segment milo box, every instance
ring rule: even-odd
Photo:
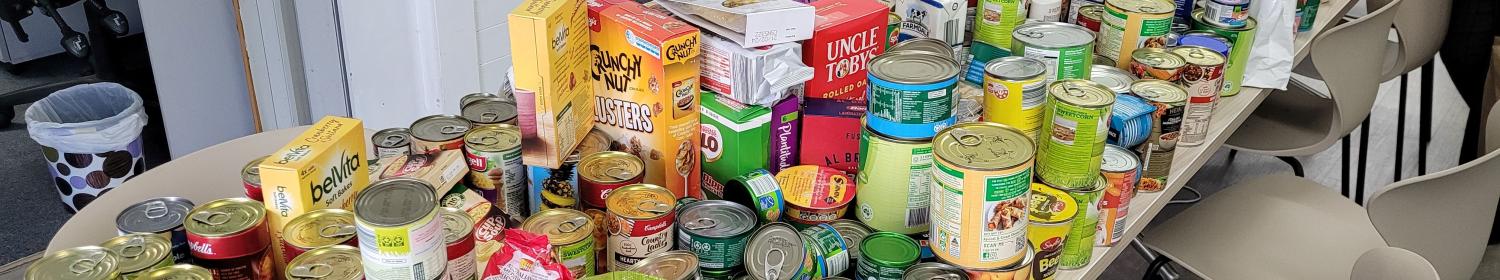
[[[723,193],[722,183],[732,178],[763,168],[774,174],[783,168],[797,165],[797,158],[800,110],[796,96],[790,96],[770,107],[744,104],[710,91],[704,91],[701,95],[700,137],[701,141],[703,179],[703,194],[710,199],[721,198]]]

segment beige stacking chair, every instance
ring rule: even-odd
[[[1439,279],[1438,273],[1426,259],[1415,253],[1404,249],[1389,247],[1381,247],[1365,252],[1356,262],[1352,271],[1351,279],[1362,280],[1435,280]]]

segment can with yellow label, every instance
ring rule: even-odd
[[[985,66],[984,91],[984,120],[1014,127],[1022,131],[1028,138],[1035,139],[1041,126],[1042,108],[1046,100],[1046,68],[1049,66],[1039,59],[1017,56],[994,59]]]
[[[1066,192],[1038,183],[1032,183],[1029,210],[1028,238],[1035,249],[1036,260],[1033,266],[1032,278],[1039,280],[1051,280],[1055,275],[1064,243],[1072,227],[1073,221],[1079,210],[1077,202]]]
[[[995,269],[1016,263],[1022,259],[1028,246],[1026,236],[1029,187],[1036,148],[1031,139],[1015,128],[990,122],[969,122],[950,127],[937,134],[933,142],[935,156],[931,197],[932,216],[930,237],[932,252],[942,261],[970,269]]]

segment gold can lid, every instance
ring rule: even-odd
[[[1175,83],[1161,80],[1147,79],[1149,80],[1138,80],[1131,85],[1131,91],[1135,95],[1152,102],[1161,103],[1177,106],[1184,105],[1188,97],[1186,90],[1181,86]]]
[[[241,176],[244,181],[258,186],[261,184],[261,180],[259,166],[270,155],[266,155],[257,158],[247,163],[241,170]]]
[[[1136,76],[1124,70],[1112,66],[1102,65],[1092,65],[1090,71],[1090,76],[1089,80],[1097,83],[1103,86],[1112,92],[1118,94],[1129,94],[1130,85],[1137,80]],[[1087,107],[1094,107],[1092,106],[1084,106]]]
[[[468,130],[472,127],[472,123],[466,119],[453,115],[432,115],[426,117],[420,118],[413,122],[409,127],[409,131],[414,138],[421,140],[439,142],[462,138]]]
[[[1085,4],[1079,8],[1078,13],[1083,15],[1087,18],[1098,20],[1102,19],[1103,14],[1105,9],[1103,5],[1099,4]]]
[[[398,147],[404,147],[410,144],[412,136],[408,128],[402,127],[397,127],[395,128],[389,128],[378,131],[372,135],[371,140],[373,146],[380,147],[385,147],[389,148]]]
[[[151,270],[137,280],[213,280],[212,273],[208,270],[198,266],[187,264],[179,264]]]
[[[361,264],[361,255],[357,248],[345,245],[335,245],[312,250],[301,254],[286,264],[285,279],[293,280],[308,279],[331,280],[354,280],[363,279],[363,268]]]
[[[665,188],[650,184],[633,184],[613,190],[606,199],[606,208],[609,213],[631,219],[652,219],[672,214],[676,202],[675,194]]]
[[[519,129],[515,126],[504,124],[478,125],[464,136],[465,146],[472,150],[491,152],[506,151],[520,148],[521,143],[521,135]]]
[[[1169,52],[1165,49],[1161,48],[1148,47],[1137,49],[1131,53],[1132,60],[1159,69],[1175,69],[1184,66],[1186,62],[1183,58],[1175,54]]]
[[[951,126],[937,133],[934,139],[934,155],[943,160],[968,169],[987,170],[999,170],[1012,168],[1032,161],[1036,148],[1034,141],[1016,128],[992,122],[967,122]]]
[[[456,208],[446,207],[440,207],[439,212],[441,219],[444,232],[444,243],[449,244],[459,241],[472,234],[474,228],[475,222],[467,213]]]
[[[292,219],[284,226],[283,237],[287,243],[300,248],[315,248],[344,243],[349,240],[356,237],[357,233],[354,214],[349,211],[335,208],[333,209],[322,209],[309,212]]]
[[[1116,0],[1112,1],[1108,1],[1104,4],[1128,13],[1155,14],[1162,14],[1173,13],[1176,7],[1174,2],[1170,0]]]
[[[576,210],[561,208],[555,208],[541,211],[530,217],[520,225],[520,229],[532,232],[547,235],[551,244],[556,245],[572,244],[584,239],[593,235],[597,226],[588,214]]]
[[[411,224],[428,217],[437,209],[437,199],[434,188],[425,182],[417,179],[409,178],[390,178],[371,183],[366,189],[357,195],[354,205],[356,221],[382,227],[391,227]]]
[[[1089,80],[1071,80],[1059,80],[1051,83],[1048,87],[1049,98],[1054,101],[1087,108],[1102,108],[1112,106],[1115,101],[1115,92],[1109,88],[1097,82]]]
[[[119,275],[119,257],[111,250],[98,246],[84,246],[51,252],[35,262],[26,272],[25,279],[30,280],[57,279],[86,280],[109,280],[116,279]]]
[[[643,259],[634,265],[630,266],[625,270],[663,278],[667,280],[684,280],[696,278],[699,265],[699,261],[696,255],[687,250],[676,250]]]
[[[1226,62],[1226,58],[1221,54],[1216,51],[1200,46],[1178,46],[1169,51],[1183,58],[1187,64],[1202,66],[1221,66]]]
[[[627,181],[642,176],[645,170],[645,163],[638,157],[628,153],[616,151],[604,151],[591,154],[583,157],[577,167],[577,171],[580,177],[592,182],[603,183],[617,183]]]
[[[119,272],[129,273],[148,270],[172,255],[171,241],[158,234],[135,233],[115,237],[105,241],[100,246],[113,251],[118,258]]]
[[[513,121],[518,115],[517,104],[513,101],[506,100],[498,97],[487,97],[471,100],[467,103],[463,103],[461,107],[461,115],[466,119],[476,124],[493,124]]]
[[[261,202],[245,198],[225,198],[212,201],[195,208],[188,214],[188,218],[184,222],[184,227],[187,232],[206,237],[221,237],[240,233],[260,225],[265,218],[265,208]]]

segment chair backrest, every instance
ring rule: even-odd
[[[1393,68],[1387,70],[1382,76],[1387,80],[1411,71],[1430,61],[1438,51],[1444,39],[1448,26],[1452,0],[1419,0],[1402,6],[1398,9],[1394,24],[1398,38],[1398,54]],[[1367,7],[1382,7],[1392,0],[1366,0]]]
[[[1500,105],[1492,105],[1486,121],[1487,127],[1483,141],[1485,154],[1500,149],[1500,129],[1496,129],[1496,127],[1500,127]],[[1489,85],[1492,86],[1500,86],[1500,85]]]
[[[1365,252],[1358,258],[1351,272],[1350,280],[1440,280],[1438,273],[1428,261],[1416,253],[1399,248],[1391,247],[1379,247]]]
[[[1317,72],[1321,75],[1338,110],[1336,127],[1329,137],[1337,138],[1346,135],[1356,127],[1371,111],[1380,83],[1384,80],[1381,75],[1387,48],[1387,36],[1395,15],[1395,11],[1404,0],[1389,0],[1386,5],[1360,18],[1340,24],[1315,38],[1312,42],[1309,58],[1313,60]]]

